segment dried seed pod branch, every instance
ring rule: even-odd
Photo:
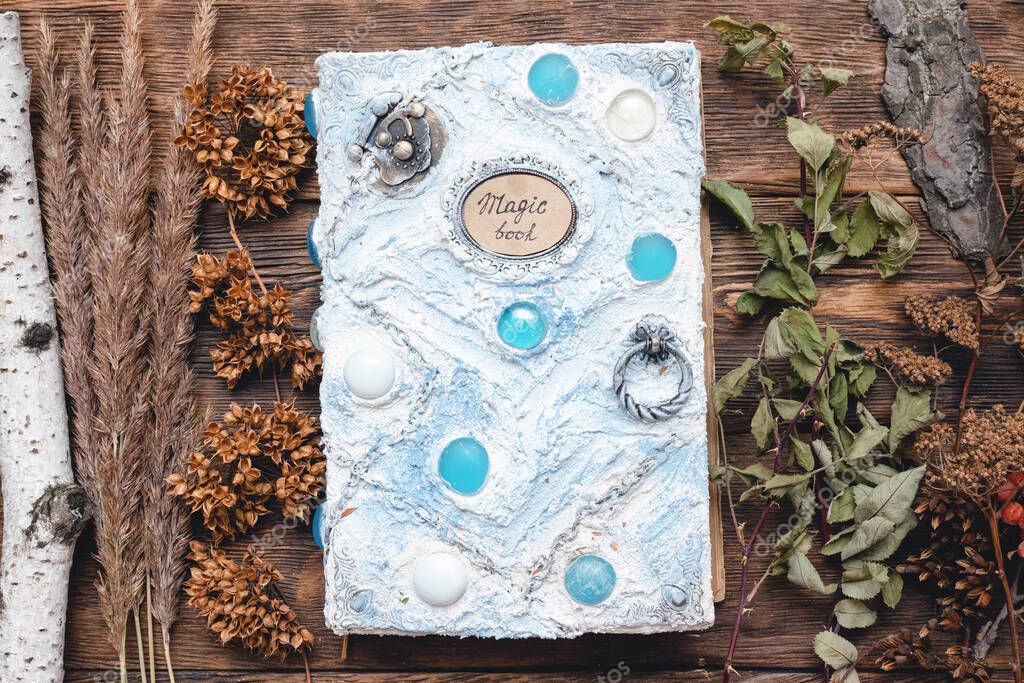
[[[193,108],[175,142],[187,148],[205,171],[204,194],[225,204],[231,219],[268,218],[274,209],[286,209],[297,186],[296,174],[308,164],[313,142],[306,131],[303,116],[304,102],[291,86],[274,76],[268,67],[254,68],[235,65],[229,78],[221,82],[215,92],[209,93],[205,87],[190,89],[186,93]]]
[[[272,413],[266,413],[257,405],[246,409],[234,403],[220,423],[212,422],[204,433],[204,450],[193,453],[184,472],[172,475],[168,481],[174,494],[183,498],[193,512],[202,513],[205,526],[210,530],[216,543],[252,529],[261,517],[269,512],[268,505],[273,499],[280,503],[285,517],[305,520],[309,517],[313,502],[323,486],[326,464],[319,446],[319,437],[315,418],[296,409],[294,404],[276,403]]]
[[[296,614],[284,600],[277,585],[282,577],[280,572],[251,545],[240,563],[230,559],[223,550],[192,541],[190,557],[195,564],[186,585],[189,603],[207,618],[207,625],[219,638],[222,645],[237,639],[246,649],[268,658],[284,658],[294,652],[305,656],[313,643],[313,634],[298,622]]]
[[[293,315],[289,305],[291,294],[278,285],[257,295],[248,274],[254,269],[247,249],[236,252],[230,252],[221,259],[209,254],[199,254],[193,267],[192,278],[196,289],[190,292],[193,313],[206,309],[213,325],[230,333],[228,338],[220,342],[211,353],[215,373],[226,380],[228,388],[233,388],[248,371],[263,371],[268,365],[290,369],[292,386],[297,389],[320,375],[322,367],[322,354],[314,348],[310,337],[296,335],[291,329]]]

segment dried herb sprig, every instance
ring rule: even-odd
[[[1024,83],[1016,79],[1001,65],[973,63],[968,66],[968,70],[979,81],[979,90],[986,100],[989,124],[992,130],[998,133],[1010,148],[1018,162],[1024,162]]]
[[[869,361],[894,373],[908,383],[916,385],[934,385],[941,384],[951,376],[953,370],[948,363],[933,355],[926,355],[918,353],[912,349],[884,343],[871,348],[866,351],[866,356]]]
[[[204,525],[211,531],[215,543],[252,529],[261,517],[269,512],[268,505],[273,499],[280,503],[285,517],[305,520],[309,517],[313,504],[323,485],[326,465],[320,446],[315,418],[296,409],[294,404],[275,403],[273,412],[264,412],[257,404],[247,409],[234,403],[220,422],[212,422],[205,431],[202,450],[193,453],[184,472],[175,473],[168,478],[172,493],[182,498],[193,512],[202,513]]]
[[[905,311],[918,329],[932,336],[943,336],[955,343],[968,349],[977,349],[979,345],[979,335],[975,313],[975,305],[960,297],[948,296],[939,299],[918,295],[906,298]]]
[[[187,89],[185,94],[193,108],[174,142],[188,149],[205,172],[204,195],[224,203],[232,219],[268,218],[274,209],[286,209],[297,187],[296,174],[308,164],[313,142],[305,128],[303,116],[304,102],[300,94],[285,82],[277,78],[268,67],[254,68],[235,65],[230,76],[210,94],[203,83]]]
[[[768,313],[769,321],[757,353],[718,381],[713,395],[717,412],[742,392],[751,378],[762,395],[751,420],[751,432],[760,451],[775,454],[771,468],[759,462],[744,468],[727,466],[717,473],[730,493],[730,477],[744,484],[743,500],[755,495],[766,501],[752,531],[736,520],[736,534],[743,549],[739,607],[723,668],[723,682],[729,682],[741,623],[761,582],[770,575],[785,576],[793,583],[820,594],[844,593],[834,606],[832,627],[816,635],[813,649],[824,660],[824,680],[852,679],[859,659],[856,647],[839,633],[844,629],[865,628],[876,621],[878,606],[894,608],[901,600],[903,580],[886,562],[917,522],[911,503],[925,469],[901,457],[904,438],[942,416],[932,409],[930,391],[920,386],[898,386],[889,426],[870,415],[862,402],[876,378],[876,369],[859,346],[828,325],[822,332],[807,309],[819,301],[816,278],[849,258],[860,258],[877,251],[876,269],[884,280],[901,272],[915,252],[920,231],[916,220],[897,199],[880,187],[847,202],[844,183],[858,151],[882,135],[900,144],[917,144],[920,134],[879,124],[838,137],[807,117],[807,85],[819,81],[826,96],[850,81],[851,70],[796,65],[794,47],[783,37],[790,28],[772,21],[746,24],[721,16],[708,24],[727,48],[718,68],[736,72],[748,66],[761,67],[772,80],[787,84],[782,97],[788,141],[799,160],[800,186],[797,204],[802,213],[799,227],[757,220],[750,197],[741,188],[725,180],[706,181],[703,188],[731,212],[766,259],[752,287],[736,300],[737,311],[749,315]],[[790,501],[797,524],[774,540],[775,557],[762,578],[748,590],[749,549],[758,538],[771,506]],[[820,529],[822,556],[838,556],[843,566],[842,583],[825,583],[811,560],[815,519]],[[936,362],[927,368],[906,366],[934,378],[946,370]],[[780,379],[768,363],[788,362],[786,377]],[[731,493],[726,497],[736,518]],[[831,492],[831,503],[821,492]]]
[[[249,273],[255,271],[248,250],[244,248],[236,252],[230,252],[221,258],[208,254],[200,254],[193,265],[192,279],[197,289],[190,292],[192,312],[197,313],[206,309],[211,323],[230,334],[211,353],[215,373],[226,380],[228,388],[233,388],[246,373],[253,370],[261,371],[268,365],[290,369],[292,387],[298,389],[321,374],[323,356],[313,345],[309,337],[296,335],[291,330],[293,315],[289,305],[290,293],[279,285],[269,290],[258,282],[263,291],[257,294]]]
[[[194,332],[188,289],[190,268],[194,255],[195,227],[200,207],[200,172],[186,151],[172,144],[162,159],[156,181],[152,223],[153,235],[150,311],[151,432],[148,439],[145,510],[147,587],[151,586],[151,615],[160,623],[166,664],[170,672],[170,631],[177,618],[178,595],[185,577],[190,514],[180,499],[167,493],[165,478],[183,468],[188,457],[199,445],[199,419],[188,356]],[[212,37],[217,18],[214,0],[199,0],[193,21],[191,39],[185,54],[185,81],[191,85],[205,83],[212,63]],[[187,102],[179,96],[174,103],[175,125],[182,126],[187,115]],[[155,676],[153,644],[150,640],[151,673]]]

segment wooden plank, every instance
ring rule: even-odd
[[[704,669],[676,672],[645,672],[628,669],[629,673],[618,676],[608,674],[615,668],[603,671],[543,671],[527,673],[484,673],[467,671],[447,673],[378,673],[313,671],[313,679],[318,683],[383,683],[395,681],[406,683],[517,683],[521,681],[557,681],[561,683],[627,683],[679,683],[704,682],[715,678],[715,672]],[[177,681],[196,681],[215,683],[265,683],[271,674],[275,683],[306,683],[305,673],[289,672],[263,672],[252,674],[192,670],[175,672]],[[820,672],[772,672],[746,672],[743,678],[744,683],[807,683],[820,680]],[[862,674],[859,680],[871,683],[934,683],[936,674],[923,672],[900,674]],[[108,671],[74,671],[65,679],[66,683],[96,683],[100,681],[115,681]],[[134,683],[141,681],[141,677],[133,676],[129,678]]]
[[[689,3],[662,0],[640,3],[623,0],[533,0],[527,12],[517,0],[481,2],[403,0],[379,4],[362,0],[291,0],[286,11],[248,0],[220,0],[222,20],[214,43],[219,59],[213,74],[222,76],[232,63],[270,64],[277,73],[304,91],[316,84],[315,57],[328,50],[370,50],[423,47],[486,40],[499,43],[694,40],[706,57],[703,72],[707,106],[709,175],[726,177],[766,193],[791,192],[800,171],[786,145],[784,131],[771,123],[771,115],[787,104],[778,98],[782,89],[758,72],[721,76],[714,65],[722,50],[714,44],[715,35],[702,24],[719,13],[729,13],[738,18],[782,20],[794,27],[792,40],[803,63],[846,66],[857,72],[852,84],[824,100],[817,91],[811,93],[812,114],[836,130],[848,129],[887,117],[878,95],[883,82],[884,42],[866,14],[866,3],[832,0],[811,7],[777,0],[758,4],[756,12],[740,1]],[[178,0],[146,0],[147,70],[155,112],[166,112],[169,98],[180,85],[179,54],[185,47],[192,3]],[[32,55],[38,43],[34,30],[43,11],[66,39],[87,18],[97,23],[106,81],[112,78],[117,56],[113,48],[118,25],[118,0],[10,0],[5,6],[23,12],[26,49]],[[969,15],[989,58],[1021,73],[1016,44],[1004,39],[1008,27],[1022,25],[1020,13],[1007,3],[972,3]],[[881,170],[880,177],[893,192],[916,193],[906,168],[898,158]],[[862,168],[851,175],[847,189],[857,192],[873,184],[870,173]],[[162,115],[154,122],[158,140],[167,139],[169,118]]]
[[[534,0],[528,7],[514,0],[481,2],[402,0],[382,4],[367,0],[295,0],[278,7],[246,0],[221,0],[222,18],[215,42],[220,77],[236,62],[265,63],[303,90],[315,84],[314,57],[330,49],[370,50],[461,43],[482,39],[514,44],[545,40],[584,42],[695,39],[706,59],[703,67],[708,176],[729,178],[755,191],[755,211],[766,220],[796,220],[792,202],[799,172],[781,129],[763,124],[761,113],[774,106],[779,88],[757,73],[723,77],[713,67],[720,50],[702,23],[721,12],[745,19],[782,19],[796,28],[793,41],[804,61],[854,68],[853,85],[824,100],[813,92],[813,114],[836,129],[855,127],[886,116],[878,94],[882,83],[884,42],[868,20],[864,3],[833,0],[804,5],[774,0],[760,3],[753,17],[750,4],[733,0],[709,3]],[[700,680],[717,675],[736,607],[735,594],[718,606],[718,625],[706,633],[645,636],[587,636],[568,641],[502,641],[438,638],[352,637],[349,662],[339,663],[341,641],[322,625],[323,583],[321,556],[304,526],[284,530],[267,552],[286,574],[283,587],[302,620],[314,630],[317,642],[312,661],[317,681],[593,680],[623,661],[634,671],[626,680]],[[940,241],[925,233],[917,257],[895,282],[881,283],[868,262],[844,266],[820,279],[823,302],[814,310],[816,317],[863,341],[917,339],[901,312],[903,298],[912,293],[968,292],[962,272]],[[798,592],[774,579],[763,586],[743,629],[736,663],[748,680],[787,683],[821,679],[809,642],[831,612],[831,600]],[[713,345],[719,377],[755,351],[764,323],[744,319],[733,310],[736,297],[751,283],[762,261],[743,232],[717,208],[711,212]],[[283,219],[241,227],[264,276],[293,290],[297,325],[304,328],[317,304],[319,275],[305,254],[305,229],[316,210],[316,186],[305,173],[301,201]],[[174,633],[174,659],[182,681],[302,681],[301,661],[264,662],[234,648],[221,648],[192,610],[183,604],[181,621]],[[105,641],[93,584],[97,572],[87,537],[77,552],[67,635],[67,662],[70,681],[115,680],[116,657]],[[186,41],[191,3],[178,0],[144,0],[153,113],[160,146],[168,139],[167,101],[180,85],[180,52]],[[5,6],[22,12],[30,61],[38,42],[34,29],[44,11],[68,41],[86,18],[96,23],[106,83],[115,76],[119,0],[10,0]],[[1016,44],[1004,38],[1024,27],[1019,3],[971,3],[971,24],[989,58],[1024,76]],[[1018,351],[1003,343],[997,334],[978,372],[973,403],[984,407],[997,398],[1012,404],[1024,399]],[[193,360],[198,371],[201,399],[216,414],[233,402],[269,402],[274,395],[270,382],[247,381],[232,393],[211,372],[207,354],[219,337],[208,323],[201,323]],[[931,600],[909,584],[897,617],[883,609],[878,626],[853,637],[862,650],[894,627],[922,623],[933,614]],[[741,399],[724,419],[730,458],[742,464],[751,463],[752,443],[747,431],[754,404]],[[231,247],[222,210],[213,206],[204,213],[201,247],[220,253]],[[887,188],[914,202],[917,191],[898,157],[877,175]],[[932,681],[935,674],[865,674],[865,681]],[[869,406],[878,416],[886,416],[893,392],[881,386]],[[874,185],[869,170],[858,166],[847,189],[856,193]],[[732,561],[740,555],[734,533],[726,529],[723,554]],[[940,405],[956,404],[958,384],[954,381],[940,391]],[[319,409],[314,390],[296,396],[304,410]],[[740,570],[736,561],[725,565],[727,585],[735,585]],[[273,520],[257,528],[256,538],[276,538]],[[773,514],[766,529],[784,529],[784,515]],[[756,554],[752,571],[762,572],[769,558]],[[995,662],[1006,662],[1005,642],[994,653]],[[737,511],[745,519],[756,511],[747,504]],[[1000,168],[1009,169],[1011,160],[1001,153]],[[954,363],[962,375],[966,357]],[[245,539],[230,546],[240,552]],[[684,673],[648,673],[677,669]]]

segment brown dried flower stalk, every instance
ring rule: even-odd
[[[313,645],[313,634],[299,623],[295,612],[284,600],[277,585],[283,576],[270,562],[262,558],[253,546],[249,547],[241,562],[231,560],[223,550],[193,540],[189,557],[195,564],[186,583],[189,604],[197,609],[201,615],[206,616],[208,628],[217,635],[222,645],[237,640],[246,648],[267,658],[277,657],[283,659],[292,653],[306,654]]]
[[[951,376],[952,370],[948,363],[934,356],[920,354],[907,347],[900,347],[883,343],[866,351],[866,357],[874,364],[888,369],[901,377],[909,383],[920,385],[929,384],[940,384]]]
[[[1008,71],[1000,65],[974,63],[968,66],[969,71],[979,82],[979,89],[986,99],[988,116],[991,129],[999,133],[1013,152],[1018,162],[1024,162],[1024,83],[1012,77]]]
[[[977,349],[979,345],[979,334],[976,323],[974,305],[961,297],[951,296],[935,300],[925,296],[910,296],[905,303],[905,311],[919,329],[933,336],[944,336],[951,341],[969,349]]]
[[[148,322],[143,284],[148,278],[150,243],[147,205],[149,173],[150,135],[147,115],[139,9],[135,0],[126,1],[121,46],[122,57],[120,99],[109,97],[104,143],[99,153],[98,175],[87,180],[99,186],[99,204],[86,203],[98,213],[88,218],[98,227],[89,262],[93,286],[94,346],[88,370],[96,396],[96,418],[92,428],[96,475],[95,495],[97,555],[102,569],[97,584],[101,610],[113,646],[121,652],[123,666],[125,626],[129,612],[138,605],[144,574],[140,509],[148,416],[147,405],[126,388],[147,385],[147,362]],[[95,149],[81,149],[79,158],[98,153]]]
[[[194,228],[200,208],[200,172],[186,151],[172,144],[165,154],[156,181],[153,215],[153,244],[150,289],[151,396],[152,428],[148,441],[145,513],[147,571],[152,587],[152,614],[161,625],[165,655],[168,655],[170,630],[177,617],[177,598],[186,574],[185,556],[188,544],[189,513],[180,499],[167,493],[165,479],[183,468],[190,453],[199,447],[199,422],[188,355],[194,333],[188,293],[188,283],[195,242]],[[190,44],[186,54],[186,83],[195,84],[206,82],[212,61],[211,41],[216,20],[214,0],[199,0],[194,20]],[[182,126],[187,115],[187,103],[179,96],[174,104],[175,125]]]
[[[244,248],[237,252],[230,252],[220,259],[210,254],[199,255],[193,267],[192,279],[197,289],[191,292],[191,310],[196,313],[208,308],[210,321],[216,326],[229,332],[229,337],[221,342],[211,353],[215,373],[226,380],[228,388],[234,388],[245,373],[251,370],[262,370],[271,363],[282,369],[290,366],[291,385],[297,390],[322,373],[322,356],[308,336],[297,336],[290,330],[293,316],[289,306],[290,293],[278,285],[257,295],[249,274],[253,267],[248,251]]]
[[[326,464],[320,448],[316,419],[295,409],[294,404],[276,403],[272,413],[266,413],[257,405],[246,409],[234,403],[220,423],[214,422],[206,428],[203,450],[192,454],[185,471],[167,478],[173,494],[182,497],[193,512],[201,512],[206,527],[211,531],[215,543],[252,529],[261,517],[269,511],[267,505],[272,499],[281,502],[284,517],[306,520],[311,513],[312,503],[323,486]]]
[[[303,117],[304,101],[287,83],[275,77],[270,69],[235,66],[230,76],[210,95],[204,85],[188,88],[185,93],[193,108],[175,142],[187,148],[203,168],[206,176],[203,186],[204,194],[225,204],[231,218],[269,217],[274,207],[286,209],[293,193],[297,188],[296,175],[307,164],[314,143],[306,131]]]
[[[980,412],[970,409],[964,415],[961,448],[955,450],[953,429],[947,424],[936,424],[918,435],[914,449],[934,467],[946,487],[976,500],[984,499],[1005,482],[1010,473],[1024,471],[1024,414],[1008,413],[1002,405],[996,405],[990,410]]]
[[[880,139],[889,139],[897,148],[912,144],[923,144],[925,140],[924,135],[917,129],[905,127],[899,127],[888,121],[879,121],[856,129],[845,131],[838,136],[839,140],[852,150],[858,150],[869,145],[872,141]]]

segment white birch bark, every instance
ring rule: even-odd
[[[3,534],[0,564],[0,681],[59,681],[63,679],[63,652],[69,576],[74,544],[83,521],[84,497],[73,481],[63,380],[36,184],[29,113],[30,73],[22,54],[18,14],[11,12],[0,14],[0,482],[3,498]]]

